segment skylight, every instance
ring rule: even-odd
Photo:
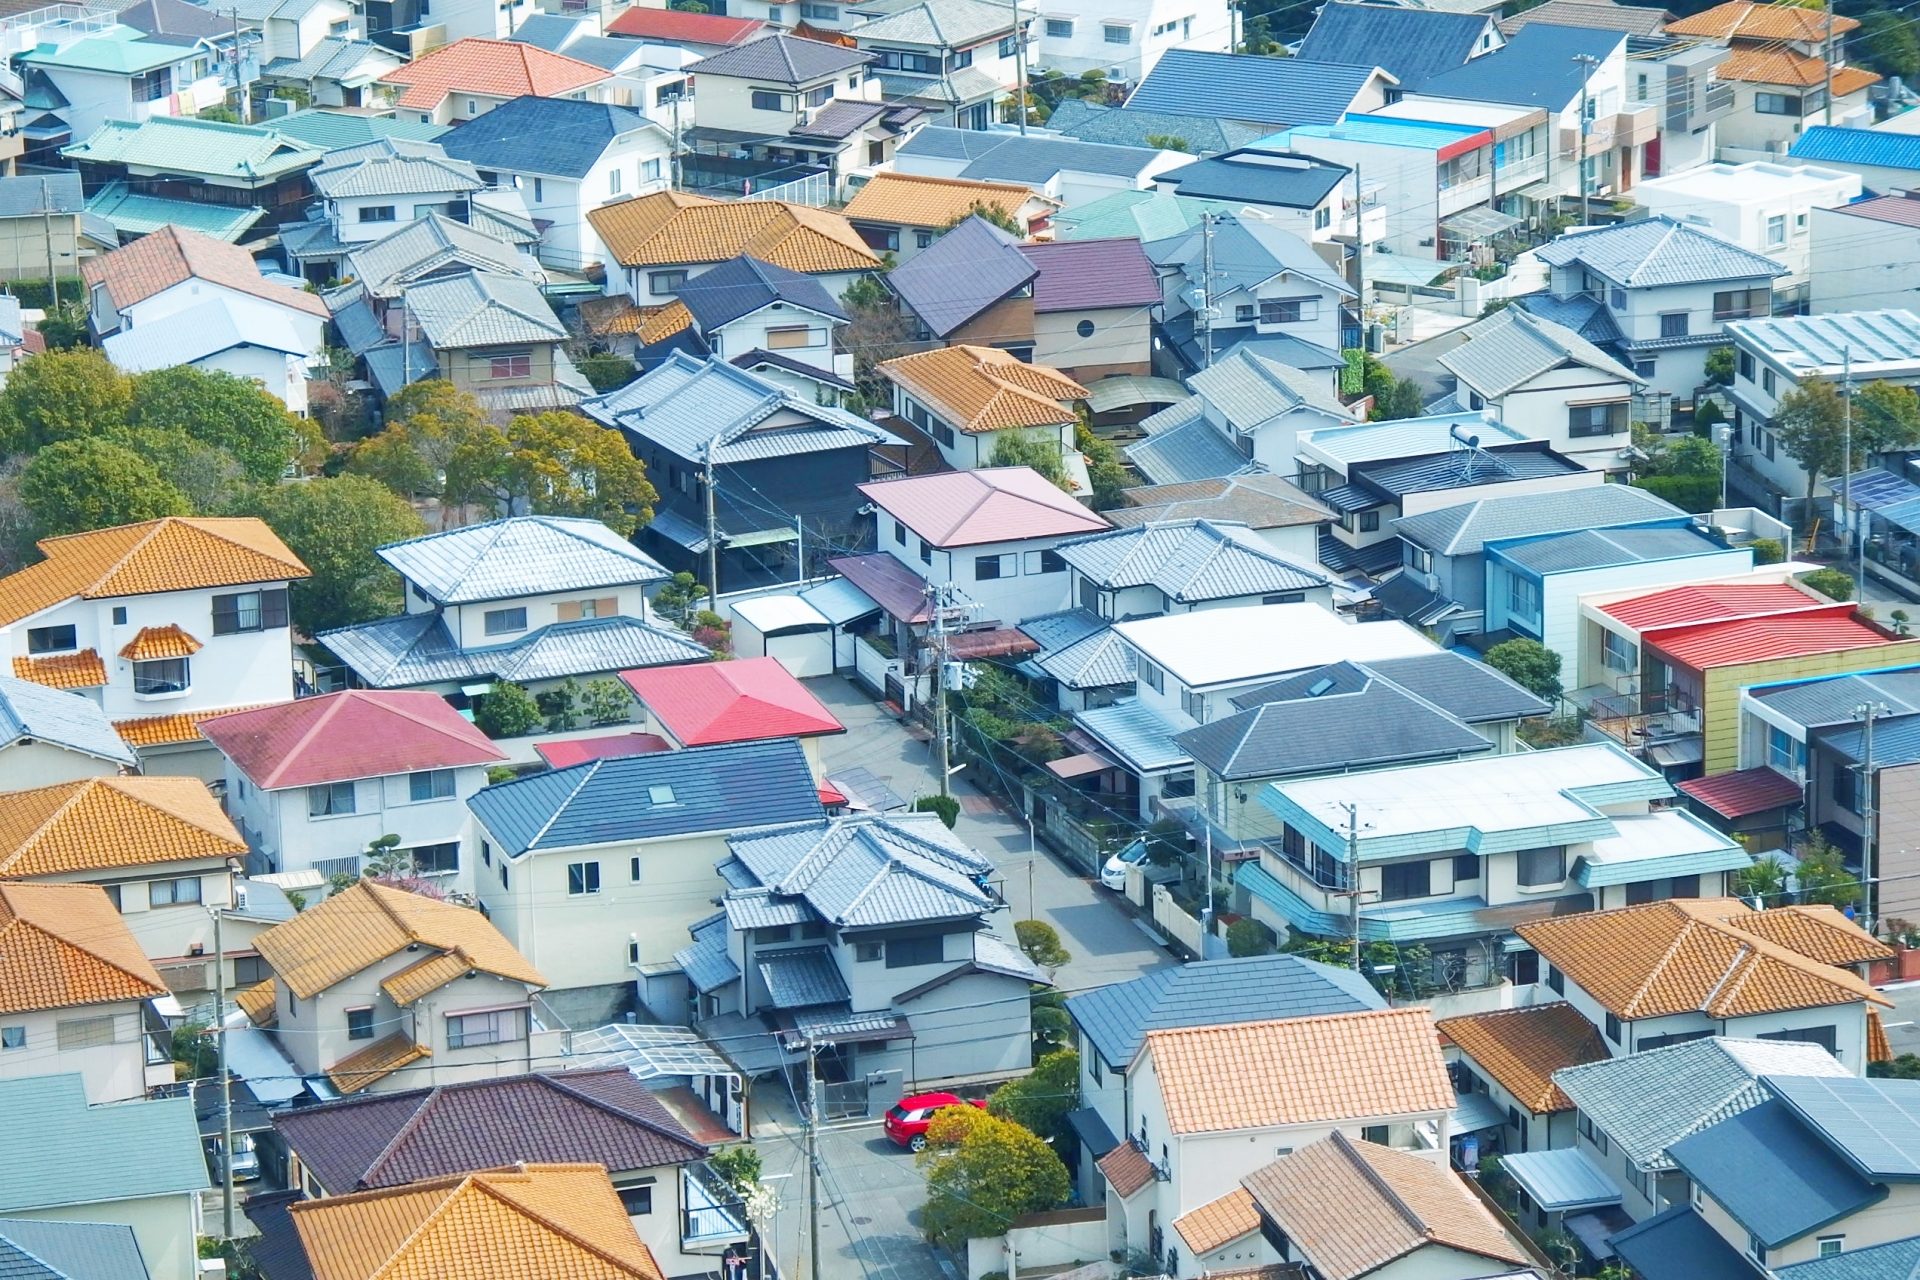
[[[669,785],[652,785],[648,787],[650,802],[656,806],[671,805],[677,803],[673,788]]]

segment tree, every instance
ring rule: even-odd
[[[1053,1208],[1067,1200],[1071,1190],[1067,1169],[1052,1148],[1028,1129],[970,1106],[955,1106],[935,1112],[926,1134],[927,1146],[917,1159],[926,1169],[927,1199],[921,1219],[928,1238],[955,1249],[964,1249],[967,1239],[1003,1234],[1019,1217]]]
[[[1057,930],[1050,924],[1034,918],[1015,923],[1016,938],[1020,949],[1035,965],[1048,970],[1054,970],[1071,963],[1072,956],[1061,943]]]
[[[835,331],[837,348],[853,356],[854,378],[860,402],[867,407],[881,408],[891,406],[890,384],[876,372],[877,364],[916,350],[913,321],[898,308],[885,286],[865,275],[853,283],[840,298],[849,320]]]
[[[1850,574],[1840,568],[1826,567],[1798,575],[1798,580],[1819,593],[1837,602],[1843,602],[1852,599],[1855,585]]]
[[[1770,538],[1761,538],[1753,541],[1750,545],[1754,564],[1758,566],[1782,563],[1785,558],[1785,549],[1778,540]]]
[[[1418,417],[1424,413],[1424,392],[1419,383],[1411,378],[1396,378],[1384,397],[1376,399],[1371,417],[1373,421]]]
[[[654,610],[660,615],[678,624],[685,625],[692,611],[693,603],[704,594],[704,590],[691,573],[683,571],[675,574],[669,582],[658,589],[652,602]]]
[[[1920,1080],[1920,1056],[1913,1053],[1902,1053],[1890,1061],[1868,1063],[1867,1073],[1868,1077],[1910,1080]]]
[[[1134,479],[1113,442],[1093,433],[1084,413],[1075,428],[1076,448],[1086,457],[1096,510],[1107,510],[1123,505],[1123,490],[1131,486]]]
[[[1742,898],[1761,898],[1763,905],[1778,905],[1785,900],[1785,888],[1790,869],[1787,863],[1777,855],[1769,853],[1755,859],[1751,865],[1736,872],[1733,879],[1733,893]]]
[[[958,801],[950,795],[928,795],[917,798],[912,807],[914,812],[932,812],[937,814],[945,826],[950,830],[956,825],[959,809]]]
[[[1735,352],[1731,345],[1712,348],[1705,355],[1704,370],[1709,382],[1719,385],[1727,385],[1733,381],[1735,372]]]
[[[1863,50],[1865,61],[1882,74],[1910,79],[1920,75],[1920,39],[1915,38],[1910,19],[1903,14],[1889,11],[1861,14],[1862,29],[1853,44]]]
[[[625,538],[651,520],[658,493],[647,479],[645,466],[632,452],[621,433],[574,413],[552,412],[514,417],[505,434],[510,448],[504,471],[504,486],[511,499],[536,514],[594,517]]]
[[[743,1192],[758,1183],[762,1172],[762,1159],[758,1150],[752,1146],[742,1145],[729,1148],[708,1158],[709,1167],[734,1189]]]
[[[88,314],[85,306],[78,302],[62,302],[56,306],[49,307],[37,327],[50,350],[68,350],[84,345],[88,334]]]
[[[263,489],[248,497],[236,513],[260,516],[311,570],[311,577],[292,584],[291,611],[294,624],[308,634],[397,612],[402,602],[399,576],[374,554],[377,547],[425,534],[425,525],[409,505],[376,482],[364,476],[344,475]]]
[[[493,425],[478,400],[441,379],[429,379],[410,385],[388,402],[389,428],[356,446],[349,458],[349,469],[374,478],[403,497],[436,494],[446,509],[455,511],[472,505],[488,516],[497,514],[507,495],[504,487],[510,447],[503,433]]]
[[[1189,154],[1192,150],[1189,140],[1182,136],[1152,133],[1148,133],[1144,140],[1148,147]]]
[[[581,691],[580,685],[574,677],[568,676],[559,686],[536,695],[535,701],[540,714],[544,717],[547,731],[553,733],[570,731],[575,728]]]
[[[1226,933],[1229,955],[1234,958],[1239,958],[1269,954],[1273,949],[1273,934],[1266,926],[1250,918],[1242,918],[1229,925]]]
[[[1537,696],[1550,701],[1559,697],[1562,689],[1560,679],[1561,655],[1534,640],[1521,637],[1494,646],[1485,653],[1485,662]]]
[[[582,689],[580,700],[581,711],[593,725],[600,726],[625,722],[630,718],[632,697],[626,685],[615,679],[602,678],[588,681]]]
[[[1698,436],[1688,435],[1673,441],[1667,448],[1664,455],[1664,473],[1676,476],[1710,477],[1717,481],[1721,475],[1722,457],[1720,448],[1709,439]]]
[[[1024,237],[1025,232],[1016,219],[999,206],[975,199],[964,213],[957,214],[944,224],[940,231],[949,230],[971,217],[978,217],[992,225],[1017,237]]]
[[[1003,1084],[988,1097],[988,1114],[1020,1125],[1036,1135],[1053,1143],[1056,1150],[1062,1150],[1072,1139],[1072,1132],[1063,1117],[1079,1105],[1079,1053],[1070,1049],[1047,1054],[1038,1061],[1029,1075]]]
[[[35,537],[49,537],[133,523],[171,515],[187,515],[192,509],[185,495],[161,477],[152,464],[125,447],[100,438],[62,440],[42,447],[19,476],[18,497],[31,519]]]
[[[1807,497],[1811,500],[1820,478],[1837,477],[1849,460],[1856,469],[1864,465],[1871,454],[1910,448],[1920,443],[1920,398],[1911,390],[1878,380],[1854,394],[1849,457],[1846,405],[1839,391],[1828,381],[1810,381],[1781,397],[1777,407],[1773,431],[1781,446],[1808,474]]]
[[[496,681],[475,711],[474,722],[487,736],[497,739],[524,736],[541,727],[542,717],[537,703],[524,687],[510,682]]]
[[[1858,876],[1847,869],[1841,851],[1816,830],[1810,833],[1795,870],[1798,901],[1804,904],[1827,904],[1843,910],[1859,906],[1863,900],[1863,886]]]
[[[1058,991],[1042,988],[1034,992],[1030,999],[1030,1025],[1033,1039],[1032,1058],[1035,1063],[1049,1054],[1070,1047],[1073,1042],[1073,1024],[1065,1006],[1066,996]]]
[[[137,434],[178,437],[224,451],[240,464],[249,480],[258,483],[274,483],[301,453],[321,443],[315,428],[287,411],[282,402],[257,385],[223,371],[206,372],[185,364],[153,371],[134,378],[130,425]]]
[[[639,370],[632,358],[611,352],[574,357],[575,366],[588,380],[596,392],[605,394],[624,386],[639,376]]]
[[[96,350],[85,348],[68,351],[51,351],[25,361],[9,375],[4,392],[0,392],[0,437],[9,453],[31,453],[59,440],[118,435],[124,430],[132,402],[132,382]]]
[[[995,433],[995,445],[988,464],[993,467],[1027,466],[1064,491],[1071,492],[1057,441],[1023,430],[1008,430]]]

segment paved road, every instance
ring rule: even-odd
[[[1895,1009],[1879,1009],[1891,1048],[1895,1054],[1920,1054],[1920,982],[1899,985],[1885,990],[1884,994],[1894,1001]]]
[[[1429,401],[1453,389],[1456,378],[1438,363],[1438,358],[1460,346],[1465,340],[1462,330],[1455,330],[1424,341],[1407,345],[1390,352],[1382,360],[1398,377],[1414,379],[1421,385]]]

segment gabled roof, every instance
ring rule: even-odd
[[[1133,527],[1165,521],[1204,519],[1239,524],[1258,530],[1319,524],[1332,516],[1311,496],[1282,478],[1266,473],[1253,473],[1182,483],[1142,486],[1123,491],[1130,505],[1102,513],[1116,527]]]
[[[959,175],[962,179],[1025,183],[1031,186],[1045,186],[1063,172],[1081,172],[1135,179],[1159,162],[1163,152],[1149,147],[1127,147],[1062,138],[1001,132],[986,133],[941,125],[926,125],[900,147],[900,156],[925,156],[966,162]]]
[[[187,43],[203,38],[231,38],[233,31],[231,23],[202,6],[189,3],[185,0],[139,0],[139,2],[119,11],[115,16],[118,23],[155,37],[172,35],[189,37]]]
[[[1920,1234],[1885,1243],[1845,1250],[1832,1256],[1774,1268],[1779,1280],[1920,1280]]]
[[[621,1068],[533,1074],[451,1084],[293,1110],[275,1116],[275,1126],[324,1188],[334,1194],[396,1186],[530,1159],[599,1164],[618,1172],[682,1163],[705,1156],[706,1150],[627,1069]]]
[[[181,860],[223,858],[246,854],[245,843],[202,781],[193,777],[92,777],[0,795],[0,877],[26,878]]]
[[[1087,389],[1050,366],[1023,362],[1004,350],[961,344],[888,360],[876,366],[880,373],[926,403],[929,408],[964,432],[975,434],[1016,427],[1050,426],[1076,422],[1076,416],[1063,403],[1085,398]]]
[[[332,151],[308,176],[318,194],[329,199],[390,194],[471,193],[488,185],[479,179],[471,163],[449,158],[438,143],[382,137],[357,146]]]
[[[1338,122],[1377,71],[1371,60],[1362,65],[1311,61],[1301,58],[1280,58],[1169,48],[1128,98],[1126,108],[1182,113],[1279,125]]]
[[[1055,551],[1086,578],[1109,590],[1152,585],[1173,601],[1186,604],[1265,593],[1301,591],[1329,584],[1327,578],[1315,569],[1288,560],[1244,526],[1218,525],[1202,519],[1100,533],[1058,544]]]
[[[112,308],[122,310],[190,279],[199,279],[325,319],[331,314],[317,296],[264,279],[249,251],[198,233],[169,225],[111,252],[83,260],[80,271],[88,286],[104,285]]]
[[[1195,1257],[1200,1257],[1260,1229],[1261,1224],[1259,1212],[1251,1195],[1243,1186],[1174,1219],[1173,1226]]]
[[[471,271],[458,275],[416,283],[406,295],[410,312],[426,340],[437,350],[525,343],[550,343],[566,339],[567,333],[536,284],[522,278],[496,275],[489,272]]]
[[[1403,92],[1418,92],[1427,78],[1438,72],[1464,65],[1478,52],[1482,38],[1492,27],[1493,19],[1484,13],[1458,13],[1357,3],[1330,3],[1320,10],[1295,56],[1314,62],[1377,65],[1394,76]]]
[[[1477,555],[1487,541],[1541,534],[1615,527],[1628,524],[1676,520],[1686,513],[1647,491],[1624,485],[1601,485],[1562,492],[1486,499],[1394,520],[1394,528],[1404,537],[1443,556]]]
[[[310,143],[329,152],[386,137],[434,141],[449,133],[451,127],[400,119],[396,116],[378,117],[322,108],[311,108],[274,119],[274,129],[286,136]]]
[[[1887,1197],[1887,1188],[1862,1175],[1799,1120],[1793,1110],[1777,1099],[1770,1099],[1670,1145],[1669,1156],[1691,1181],[1753,1238],[1769,1249],[1778,1248],[1819,1228],[1855,1214]]]
[[[1533,1257],[1504,1228],[1500,1219],[1447,1168],[1421,1155],[1350,1138],[1339,1131],[1251,1173],[1242,1181],[1263,1214],[1272,1219],[1326,1280],[1357,1280],[1430,1245],[1529,1270]]]
[[[1615,910],[1559,917],[1516,926],[1521,936],[1611,1013],[1629,1021],[1698,1011],[1718,1020],[1857,1002],[1891,1004],[1858,976],[1829,959],[1809,956],[1793,945],[1792,934],[1785,941],[1769,939],[1774,912],[1798,912],[1801,908],[1785,907],[1757,913],[1735,898],[1667,901]],[[1822,916],[1823,935],[1838,927]]]
[[[119,1223],[73,1222],[54,1220],[13,1219],[0,1223],[0,1274],[11,1280],[149,1280],[149,1274],[131,1226]]]
[[[720,201],[690,193],[663,191],[589,210],[588,219],[622,266],[718,263],[745,253],[794,271],[817,273],[867,271],[880,262],[839,213],[776,201]]]
[[[1502,32],[1510,36],[1531,22],[1542,22],[1560,26],[1587,27],[1623,31],[1631,35],[1650,36],[1661,34],[1664,24],[1673,20],[1674,15],[1663,8],[1633,6],[1614,3],[1610,0],[1546,0],[1546,2],[1522,13],[1500,19],[1499,26]]]
[[[1251,463],[1228,436],[1205,417],[1205,403],[1195,396],[1150,415],[1140,424],[1148,433],[1148,437],[1122,447],[1122,452],[1151,484],[1158,486],[1180,485],[1235,478],[1248,472]]]
[[[908,43],[957,51],[1012,31],[1017,18],[1008,8],[988,0],[921,0],[898,7],[889,5],[890,12],[869,19],[851,32],[860,42]]]
[[[96,599],[224,586],[286,581],[310,576],[306,566],[258,518],[167,517],[153,521],[45,539],[36,544],[47,559],[0,579],[0,620],[12,624],[73,597]]]
[[[602,68],[525,44],[471,37],[439,47],[382,76],[380,82],[404,87],[395,105],[428,112],[438,107],[451,91],[507,99],[529,95],[555,97],[567,94],[604,80],[608,74]]]
[[[1238,209],[1215,225],[1211,236],[1212,269],[1217,286],[1250,290],[1286,272],[1350,297],[1355,293],[1351,285],[1300,237],[1267,224]],[[1161,267],[1180,267],[1190,282],[1204,275],[1209,253],[1208,237],[1195,225],[1176,235],[1144,244],[1148,258]]]
[[[622,13],[606,28],[607,34],[669,44],[680,42],[699,44],[732,45],[757,39],[766,26],[764,20],[733,18],[713,14],[637,7]]]
[[[1035,281],[1041,269],[1021,252],[1017,238],[976,215],[969,215],[927,248],[885,276],[884,280],[936,337],[945,338],[998,302]]]
[[[1794,143],[1789,152],[1794,159],[1858,164],[1892,168],[1920,168],[1920,137],[1874,129],[1854,129],[1837,126],[1809,126]]]
[[[807,737],[846,732],[844,726],[775,658],[761,657],[681,668],[621,672],[621,677],[664,729],[685,746],[701,746],[768,738]]]
[[[84,141],[62,149],[62,155],[71,159],[206,176],[244,182],[269,181],[315,164],[324,154],[321,148],[270,128],[168,116],[153,116],[139,123],[109,119]]]
[[[344,83],[351,87],[362,87],[375,81],[381,73],[400,64],[404,60],[393,51],[368,40],[329,36],[319,41],[303,56],[274,59],[262,69],[270,77],[314,81],[331,80]]]
[[[217,293],[206,301],[171,314],[165,324],[145,324],[109,335],[100,346],[118,369],[134,374],[194,362],[245,345],[303,358],[315,354],[316,342],[302,336],[285,309],[265,302]]]
[[[1625,32],[1529,23],[1511,36],[1501,49],[1427,78],[1420,91],[1425,96],[1563,110],[1578,97],[1586,77],[1578,58],[1587,57],[1604,64],[1628,40]]]
[[[1749,1280],[1754,1273],[1753,1263],[1687,1203],[1680,1204],[1605,1238],[1622,1262],[1647,1280]]]
[[[209,1180],[192,1101],[184,1097],[121,1102],[108,1106],[88,1106],[84,1076],[75,1073],[0,1080],[0,1123],[10,1140],[0,1146],[0,1214],[174,1195],[184,1196],[207,1189]]]
[[[1679,789],[1726,819],[1739,818],[1773,809],[1795,806],[1803,801],[1802,785],[1766,766],[1689,780],[1676,784]]]
[[[0,750],[19,743],[43,742],[125,766],[135,765],[138,759],[119,736],[97,703],[30,681],[0,675]]]
[[[1756,617],[1823,607],[1824,602],[1788,583],[1685,584],[1684,585],[1598,606],[1600,611],[1637,632],[1749,617]]]
[[[1912,1182],[1920,1178],[1920,1084],[1905,1079],[1798,1077],[1767,1076],[1766,1086],[1794,1117],[1860,1176],[1876,1181]]]
[[[45,175],[23,176],[0,178],[0,217],[40,216],[48,209],[57,214],[81,212],[86,206],[80,175],[75,171],[61,171]],[[174,0],[184,7],[199,9],[183,0]]]
[[[1016,220],[1022,208],[1036,199],[1035,193],[1024,185],[970,181],[962,179],[880,172],[864,184],[841,212],[851,220],[867,220],[929,228],[944,228],[968,216],[976,206],[985,206]]]
[[[1028,243],[1019,246],[1019,252],[1040,270],[1034,285],[1034,307],[1036,314],[1085,309],[1154,307],[1162,303],[1162,289],[1153,266],[1136,237]]]
[[[17,1013],[116,1002],[143,1001],[167,995],[166,986],[103,889],[96,885],[0,883],[0,1012]]]
[[[466,650],[457,645],[439,610],[394,616],[321,633],[318,638],[370,686],[385,689],[484,680],[532,681],[601,674],[634,667],[708,661],[711,652],[679,631],[663,630],[623,615],[553,624],[535,629],[510,644]]]
[[[459,979],[469,968],[541,988],[546,981],[480,912],[363,879],[257,936],[256,947],[282,983],[298,997],[310,1000],[352,975],[417,944],[460,959],[463,965],[443,980]],[[387,980],[390,985],[408,972],[404,970]],[[427,990],[414,990],[414,999]],[[427,962],[441,958],[427,954]]]
[[[729,838],[728,848],[773,900],[797,899],[821,919],[838,928],[865,928],[978,916],[992,909],[995,899],[980,885],[994,865],[947,830],[935,814],[854,814]]]
[[[1472,725],[1548,714],[1549,705],[1491,667],[1456,650],[1443,650],[1401,657],[1379,658],[1366,662],[1368,669]],[[1264,691],[1257,690],[1234,697],[1235,706],[1250,706]]]
[[[1440,356],[1438,362],[1487,399],[1497,399],[1546,372],[1572,364],[1586,367],[1607,378],[1623,381],[1634,387],[1646,385],[1633,371],[1574,332],[1519,307],[1508,307],[1466,328],[1463,343]]]
[[[783,738],[599,760],[485,788],[467,803],[508,855],[659,836],[730,831],[817,819],[822,812],[816,783],[799,742]]]
[[[1072,535],[1107,528],[1106,521],[1028,467],[1000,467],[924,475],[857,486],[863,495],[935,547],[946,548]]]
[[[658,563],[596,519],[550,515],[515,516],[456,528],[377,548],[379,556],[439,605],[464,604],[555,592],[654,583],[671,576]]]
[[[1355,422],[1354,414],[1329,390],[1325,381],[1238,347],[1229,356],[1189,377],[1188,386],[1223,416],[1234,430],[1248,434],[1298,408],[1316,409],[1342,423]]]
[[[1148,136],[1180,137],[1194,154],[1216,153],[1251,143],[1271,132],[1269,126],[1200,115],[1135,108],[1116,108],[1078,98],[1065,98],[1054,108],[1046,127],[1083,141],[1142,148],[1149,146]],[[1129,191],[1073,208],[1070,220],[1084,230],[1088,219],[1105,217],[1109,210],[1123,208],[1122,197],[1140,197],[1158,194]],[[1143,240],[1156,238],[1138,223],[1127,229]],[[1113,231],[1095,230],[1092,236],[1114,235]],[[1090,213],[1094,205],[1105,206],[1096,213]],[[1059,220],[1064,225],[1068,220],[1064,214]]]
[[[520,1164],[513,1167],[292,1204],[288,1210],[318,1280],[399,1280],[403,1277],[452,1276],[470,1268],[476,1259],[512,1263],[540,1275],[601,1280],[660,1280],[663,1274],[647,1246],[640,1241],[603,1168],[597,1164]]]
[[[1776,277],[1787,273],[1787,268],[1766,257],[1696,227],[1660,214],[1646,219],[1561,236],[1534,251],[1541,260],[1556,267],[1577,263],[1626,288],[1703,284],[1720,281]]]
[[[1802,87],[1824,86],[1828,77],[1828,65],[1821,59],[1804,55],[1787,48],[1751,48],[1736,46],[1730,56],[1713,69],[1718,80]],[[1835,68],[1832,73],[1833,92],[1837,98],[1879,81],[1883,77],[1862,67]]]
[[[1786,316],[1728,323],[1728,334],[1795,376],[1843,370],[1850,353],[1854,368],[1872,376],[1882,371],[1901,374],[1920,358],[1920,320],[1911,311],[1902,309],[1805,316]]]
[[[1666,24],[1666,34],[1703,37],[1719,41],[1730,41],[1736,38],[1763,41],[1824,42],[1830,32],[1837,35],[1859,28],[1859,20],[1837,15],[1829,19],[1818,11],[1801,9],[1787,4],[1755,3],[1750,0],[1729,0],[1712,8]]]
[[[504,103],[485,114],[468,120],[439,141],[450,157],[492,170],[583,178],[618,137],[642,131],[662,132],[659,125],[624,107],[565,98],[523,96]]]
[[[374,242],[358,246],[349,253],[343,267],[358,283],[350,290],[330,291],[329,298],[343,309],[357,299],[360,289],[377,298],[397,298],[402,287],[432,272],[468,267],[493,274],[545,280],[534,264],[508,244],[434,212],[409,223]]]
[[[200,731],[263,791],[420,771],[497,763],[508,759],[487,737],[433,693],[362,690],[340,692],[212,718],[203,722]]]
[[[1435,1026],[1481,1069],[1536,1115],[1569,1110],[1575,1105],[1554,1082],[1554,1073],[1564,1068],[1608,1060],[1610,1056],[1597,1028],[1569,1003],[1563,1002],[1442,1019]]]
[[[734,46],[685,67],[686,72],[697,77],[711,75],[776,83],[787,87],[797,87],[875,61],[876,54],[776,32]]]
[[[1142,1052],[1152,1055],[1171,1131],[1177,1134],[1228,1131],[1409,1115],[1452,1110],[1455,1102],[1428,1008],[1414,1007],[1214,1026],[1148,1030]],[[1222,1063],[1234,1063],[1233,1071],[1221,1071]]]
[[[1660,631],[1645,642],[1673,661],[1700,672],[1712,667],[1791,658],[1804,655],[1896,645],[1903,641],[1857,619],[1850,604],[1765,617],[1754,617]]]
[[[678,300],[686,309],[705,334],[777,303],[814,312],[830,320],[844,322],[849,317],[816,278],[743,254],[696,276],[678,289]]]
[[[1155,175],[1155,181],[1175,187],[1179,194],[1192,197],[1283,206],[1309,211],[1329,196],[1352,170],[1306,155],[1295,154],[1264,142],[1203,159]],[[1287,66],[1298,60],[1284,59],[1278,62]]]

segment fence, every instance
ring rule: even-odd
[[[816,166],[697,153],[680,157],[680,180],[682,189],[707,195],[740,199],[778,199],[823,205],[830,202],[832,186],[826,170]],[[819,180],[817,190],[805,184],[814,179]],[[775,194],[789,189],[794,193],[787,195]],[[801,198],[811,193],[817,197],[810,200]]]

